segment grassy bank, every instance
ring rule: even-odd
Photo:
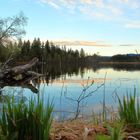
[[[118,117],[113,120],[103,120],[102,122],[98,121],[98,115],[95,122],[95,114],[89,119],[79,119],[60,122],[53,121],[52,113],[53,113],[53,103],[48,101],[48,105],[44,106],[44,101],[39,98],[39,95],[37,100],[31,100],[27,105],[21,99],[16,105],[13,99],[7,98],[2,110],[2,115],[0,119],[0,140],[122,140],[131,139],[140,140],[140,101],[138,97],[137,99],[136,93],[136,89],[134,89],[134,94],[128,94],[121,99],[120,99],[118,95]]]

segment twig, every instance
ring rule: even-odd
[[[128,133],[128,135],[139,135],[140,133],[140,132],[135,132],[131,133]]]
[[[129,136],[128,139],[138,140],[140,140],[132,136]]]
[[[5,67],[9,64],[8,63],[13,60],[12,55],[13,57],[12,53],[3,65],[2,68],[2,70],[6,68]]]
[[[94,92],[95,94],[96,90],[97,92],[99,88],[100,89],[105,83],[103,83],[100,85],[96,87],[96,89],[91,91],[87,93],[87,89],[88,91],[92,86],[94,83],[94,79],[89,85],[87,81],[87,84],[84,86],[83,84],[83,89],[81,93],[78,97],[77,99],[76,97],[76,99],[72,97],[69,97],[65,94],[67,93],[66,91],[64,95],[66,99],[76,102],[77,105],[76,106],[75,118],[76,120],[79,115],[81,110],[79,109],[81,109],[81,105],[80,105],[83,100],[93,95]],[[105,82],[105,80],[103,81]],[[89,78],[88,79],[89,81]]]
[[[89,129],[86,127],[85,127],[83,135],[83,140],[87,140],[87,138],[90,132],[94,130],[95,129]]]

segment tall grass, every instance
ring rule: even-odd
[[[109,126],[108,125],[108,129],[110,137],[111,140],[123,140],[125,136],[125,134],[123,128],[123,123],[121,122],[119,123],[115,123],[113,127]]]
[[[123,122],[121,122],[117,123],[119,122],[113,124],[115,125],[112,126],[107,126],[108,132],[109,135],[97,135],[96,139],[99,140],[123,140],[124,139],[126,134],[125,133],[123,129]]]
[[[44,104],[43,100],[40,100],[38,96],[38,100],[37,101],[33,99],[32,98],[28,105],[27,103],[26,105],[21,99],[17,104],[14,103],[14,99],[7,98],[7,100],[6,105],[3,105],[2,111],[2,115],[0,119],[0,123],[2,131],[2,135],[5,136],[6,139],[10,140],[14,139],[15,140],[47,140],[49,139],[49,135],[52,122],[52,116],[53,106],[52,102],[49,102],[48,100],[47,106],[44,106]]]
[[[118,95],[119,107],[119,115],[120,119],[125,121],[127,123],[137,127],[140,127],[140,106],[139,101],[140,101],[137,97],[136,99],[136,90],[134,87],[134,93],[133,95],[129,94],[129,95],[127,94],[126,98],[124,95],[122,102],[121,99],[119,97]]]

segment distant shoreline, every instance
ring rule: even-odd
[[[117,64],[126,65],[140,65],[140,62],[115,62],[109,61],[111,62],[107,61],[109,62],[99,62],[99,64],[103,64],[112,65],[119,65]]]
[[[123,62],[115,61],[117,62],[109,61],[97,61],[99,62],[95,64],[99,65],[97,64],[102,65],[140,65],[140,62]],[[21,62],[16,62],[15,66],[16,65],[22,65],[27,63],[29,61],[23,61]],[[39,64],[43,63],[41,62],[37,63]],[[47,64],[47,63],[46,62],[46,64]],[[91,62],[91,64],[92,64],[92,63]]]

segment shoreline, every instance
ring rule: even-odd
[[[99,64],[103,64],[112,65],[119,65],[117,64],[122,65],[140,65],[140,62],[115,62],[109,61],[107,62],[99,62]]]

